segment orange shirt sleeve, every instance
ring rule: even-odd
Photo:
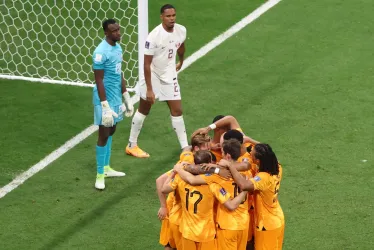
[[[267,189],[267,176],[260,173],[255,176],[255,177],[250,179],[254,185],[254,189],[257,190],[262,191],[266,189]]]
[[[178,182],[179,183],[181,179],[179,175],[176,175],[172,180],[169,185],[170,185],[171,188],[175,190],[178,186]]]
[[[220,185],[216,183],[212,183],[210,184],[209,185],[210,191],[214,194],[215,198],[222,204],[223,204],[229,200],[231,195]]]
[[[193,162],[194,164],[194,157],[192,152],[188,151],[184,152],[183,151],[180,155],[180,159],[179,162],[187,162],[192,164]]]

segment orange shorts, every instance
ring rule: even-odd
[[[217,228],[217,249],[220,250],[229,250],[246,249],[248,233],[247,230],[249,229],[241,230],[228,230]]]
[[[183,237],[182,238],[182,248],[178,248],[176,249],[191,250],[217,250],[216,239],[206,242],[198,242],[192,241]]]
[[[163,219],[165,220],[162,220],[159,243],[164,246],[166,246],[169,242],[170,235],[169,224],[169,220],[167,219]]]
[[[274,230],[262,231],[255,231],[255,249],[258,250],[281,250],[282,248],[283,241],[284,235],[284,224],[283,226],[279,228]]]
[[[173,248],[182,249],[181,242],[182,244],[181,238],[182,240],[182,236],[179,230],[179,225],[177,225],[173,223],[169,222],[169,245]]]

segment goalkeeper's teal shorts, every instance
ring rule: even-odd
[[[102,125],[102,109],[101,104],[99,105],[95,105],[94,108],[94,125]],[[115,125],[119,122],[123,120],[123,113],[120,112],[120,106],[122,105],[118,105],[113,107],[111,105],[112,110],[118,114],[118,116],[117,118],[113,117],[114,119],[114,125]]]

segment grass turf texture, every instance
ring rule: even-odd
[[[374,183],[373,159],[371,147],[373,140],[370,113],[374,99],[371,94],[372,72],[372,48],[369,31],[374,25],[370,21],[374,6],[370,1],[342,2],[337,0],[306,2],[288,0],[281,3],[264,16],[197,62],[180,75],[186,125],[190,134],[194,128],[209,124],[216,114],[231,114],[237,117],[245,132],[254,138],[271,144],[284,168],[284,177],[280,191],[280,201],[286,216],[286,229],[284,249],[371,249],[373,229],[372,196],[370,188]],[[106,180],[107,188],[103,193],[94,190],[94,155],[95,135],[89,138],[4,198],[0,202],[2,208],[0,238],[5,249],[65,249],[69,248],[114,249],[163,249],[158,244],[159,223],[156,214],[159,206],[155,192],[155,178],[173,166],[179,156],[178,143],[171,127],[166,105],[159,103],[153,109],[146,121],[139,139],[140,146],[151,154],[151,159],[137,159],[124,156],[123,149],[129,135],[129,121],[122,122],[113,140],[112,166],[127,173],[127,177]],[[191,35],[202,26],[188,26],[189,19],[180,21],[188,27]],[[211,38],[206,38],[205,43],[235,22],[223,24]],[[67,138],[81,130],[85,126],[64,133]],[[189,11],[204,20],[205,11]],[[83,89],[80,98],[91,98]],[[23,138],[14,136],[7,144]],[[70,113],[60,114],[65,119]],[[87,123],[92,123],[88,116]],[[28,147],[35,147],[35,142]],[[75,110],[81,112],[83,108]]]

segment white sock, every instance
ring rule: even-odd
[[[130,148],[137,146],[137,140],[139,135],[142,128],[143,123],[146,117],[146,116],[142,114],[137,110],[134,116],[133,115],[132,123],[131,127],[129,140],[129,144],[128,144]]]
[[[182,149],[188,146],[188,142],[186,132],[183,116],[179,116],[177,117],[171,116],[172,124],[173,127],[177,135],[180,145]]]

